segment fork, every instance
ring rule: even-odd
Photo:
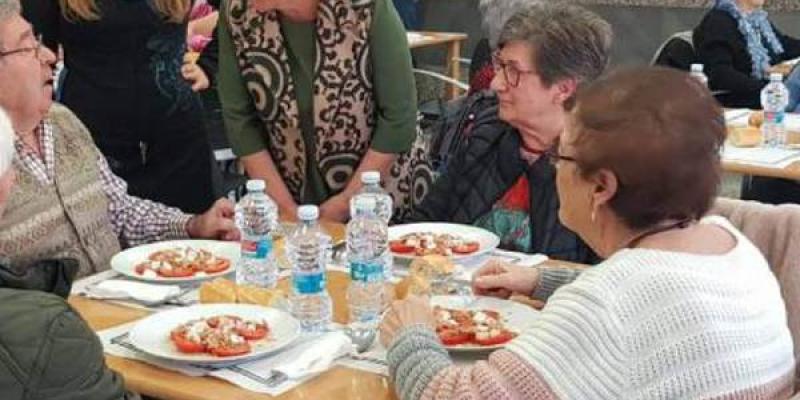
[[[276,370],[272,370],[270,375],[264,383],[265,386],[272,388],[276,387],[284,383],[288,380],[288,375]]]

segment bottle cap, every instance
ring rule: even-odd
[[[691,64],[691,72],[703,72],[704,68],[704,65],[702,64]]]
[[[313,205],[303,205],[298,208],[297,215],[300,220],[305,221],[309,221],[318,219],[319,215],[319,210],[317,206]]]
[[[246,189],[251,192],[256,191],[264,191],[266,186],[264,181],[259,179],[252,179],[247,181],[246,185]]]
[[[376,171],[367,171],[362,173],[361,178],[362,183],[367,184],[376,184],[380,183],[380,172]]]

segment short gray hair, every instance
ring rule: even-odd
[[[21,8],[18,0],[0,0],[0,22],[12,16],[19,15]]]
[[[0,107],[0,176],[5,175],[11,167],[15,152],[15,144],[14,146],[15,134],[10,120],[2,107]]]
[[[487,32],[489,43],[492,48],[496,48],[503,28],[510,17],[531,4],[532,1],[541,1],[539,0],[480,0],[479,4],[479,8],[482,15],[483,25]]]
[[[21,9],[20,4],[18,0],[0,0],[0,24],[4,23],[9,18],[20,14]],[[0,37],[0,49],[4,48],[3,47],[2,40]],[[57,1],[53,0],[51,1]]]
[[[543,83],[549,86],[562,79],[575,79],[580,83],[589,82],[599,77],[605,70],[609,63],[609,53],[613,36],[610,24],[598,15],[582,7],[555,1],[534,3],[513,15],[507,22],[500,35],[499,47],[513,41],[521,41],[530,45],[534,52],[533,63]]]

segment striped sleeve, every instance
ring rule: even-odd
[[[626,385],[625,368],[629,356],[625,343],[626,333],[613,308],[615,295],[612,289],[590,277],[587,272],[577,281],[561,289],[550,298],[546,307],[535,322],[519,337],[507,346],[509,350],[530,364],[550,386],[556,397],[566,399],[579,398],[596,399],[625,397],[618,391]]]
[[[388,356],[390,374],[393,378],[398,397],[403,400],[446,400],[450,399],[469,400],[508,400],[522,398],[533,398],[543,400],[555,399],[553,393],[538,373],[518,356],[508,351],[499,351],[492,354],[488,361],[482,361],[470,366],[456,366],[450,359],[445,349],[441,346],[435,333],[425,327],[413,326],[402,331],[389,349]]]
[[[581,271],[580,269],[572,268],[540,268],[540,281],[531,296],[536,299],[544,301],[547,301],[552,294],[560,287],[573,282],[580,275]]]

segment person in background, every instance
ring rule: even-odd
[[[596,263],[596,256],[577,236],[558,221],[557,214],[559,203],[555,188],[555,170],[544,153],[551,147],[563,129],[566,109],[570,105],[579,86],[592,81],[603,73],[608,63],[612,34],[610,25],[599,16],[581,7],[558,2],[535,2],[515,13],[508,21],[500,35],[493,62],[495,74],[492,84],[499,101],[498,118],[473,126],[466,146],[451,157],[445,170],[411,218],[416,221],[443,221],[479,226],[500,235],[502,248],[529,253],[543,253],[556,259],[584,263]]]
[[[219,91],[226,128],[233,151],[240,157],[249,176],[265,180],[268,194],[275,200],[284,215],[296,215],[297,204],[319,204],[321,218],[343,222],[349,218],[349,198],[360,189],[362,171],[378,170],[395,204],[395,220],[402,220],[409,209],[424,197],[433,177],[423,141],[417,137],[416,91],[406,33],[390,0],[225,0],[220,11],[219,36],[220,60]]]
[[[800,40],[784,34],[768,20],[768,14],[763,8],[766,0],[717,0],[693,32],[693,40],[699,62],[704,65],[704,71],[709,79],[710,90],[723,92],[716,96],[723,106],[730,107],[761,108],[760,93],[768,81],[770,73],[777,64],[800,56]],[[789,108],[790,112],[797,107],[797,100],[800,96],[800,70],[787,79],[787,83],[792,89],[792,103]]]
[[[68,259],[39,261],[33,268],[18,269],[0,259],[0,317],[3,322],[0,326],[0,369],[0,392],[5,400],[53,400],[82,398],[99,400],[128,399],[122,379],[105,365],[100,341],[89,327],[65,301],[78,268],[77,261]],[[13,189],[15,177],[13,162],[14,154],[14,131],[4,111],[0,107],[0,217]],[[10,9],[0,6],[0,21]]]
[[[23,12],[51,50],[63,47],[66,75],[63,84],[61,101],[85,123],[114,173],[126,181],[132,194],[179,208],[185,212],[201,212],[211,206],[216,197],[211,175],[217,172],[202,117],[202,106],[199,98],[192,90],[192,83],[183,78],[181,69],[186,51],[187,22],[191,0],[120,1],[114,0],[24,0]]]
[[[18,185],[8,199],[3,217],[0,221],[0,256],[5,257],[16,267],[23,268],[43,259],[68,258],[79,260],[79,277],[108,269],[111,257],[123,246],[132,246],[157,241],[190,237],[237,240],[239,235],[233,220],[233,204],[223,198],[202,215],[186,214],[177,209],[129,195],[126,183],[112,172],[106,160],[92,141],[91,134],[76,116],[63,106],[52,102],[54,53],[37,41],[30,24],[20,17],[18,0],[0,0],[0,88],[0,105],[9,114],[15,133],[16,156],[14,162]]]
[[[470,366],[455,366],[434,331],[435,317],[427,299],[414,296],[394,303],[380,324],[381,340],[388,350],[389,373],[400,399],[593,399],[712,398],[745,399],[749,398],[782,399],[792,395],[795,364],[785,305],[776,279],[759,250],[723,217],[704,217],[715,198],[721,175],[720,150],[726,136],[723,113],[708,89],[684,72],[664,68],[641,68],[613,73],[581,89],[551,161],[556,164],[558,193],[561,203],[559,219],[583,238],[606,261],[582,273],[574,282],[559,289],[534,321],[501,350]],[[528,288],[535,284],[527,273],[515,274],[507,280]]]
[[[760,92],[768,82],[769,75],[775,65],[787,60],[800,57],[800,40],[785,35],[769,21],[767,12],[763,8],[766,0],[717,0],[694,31],[694,43],[699,61],[704,64],[711,89],[725,92],[717,96],[724,107],[743,107],[757,109],[761,108]],[[741,198],[774,204],[789,203],[800,203],[800,184],[795,181],[774,178],[745,176],[742,182]],[[795,68],[785,81],[790,93],[789,111],[797,111],[800,100],[800,69]]]

